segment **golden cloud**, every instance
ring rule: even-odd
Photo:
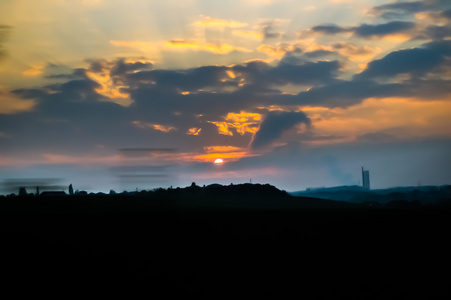
[[[201,133],[201,128],[197,128],[193,127],[195,128],[189,128],[188,132],[186,133],[189,135],[199,135],[200,131]]]
[[[37,65],[33,66],[29,69],[26,70],[22,72],[22,75],[27,76],[38,76],[42,74],[43,72],[44,66],[42,65]]]
[[[396,98],[368,98],[361,103],[344,109],[338,108],[333,109],[317,108],[303,108],[309,115],[312,120],[314,133],[321,136],[340,136],[342,141],[352,141],[358,136],[369,133],[378,132],[388,132],[398,138],[416,138],[436,136],[442,136],[451,137],[451,120],[449,116],[451,113],[451,103],[445,99],[431,100],[426,101],[418,98]]]
[[[261,45],[256,49],[261,52],[262,52],[271,57],[275,57],[280,58],[282,57],[288,52],[294,51],[302,46],[302,43],[296,42],[294,43],[278,43],[278,44],[274,46],[265,44]]]
[[[254,31],[237,30],[233,30],[232,33],[233,35],[249,39],[257,40],[260,41],[264,39],[264,37],[263,33]]]
[[[229,127],[227,122],[221,122],[209,121],[209,123],[211,123],[217,126],[218,132],[220,134],[224,135],[233,136],[233,132],[231,131],[229,131]]]
[[[196,21],[193,25],[201,27],[212,27],[216,28],[223,29],[227,27],[232,28],[238,28],[248,26],[248,24],[231,20],[227,20],[217,19],[206,16],[201,16],[203,20],[197,21]]]
[[[132,102],[128,94],[120,90],[127,87],[125,86],[116,85],[110,75],[108,68],[106,68],[103,72],[99,73],[86,70],[86,75],[92,80],[98,83],[101,86],[94,90],[99,94],[111,99],[116,103],[125,106],[129,106]]]
[[[143,129],[151,129],[159,131],[166,133],[168,133],[172,131],[175,131],[176,129],[175,127],[166,125],[151,123],[139,121],[132,121],[132,124],[137,127]]]
[[[348,58],[350,61],[357,62],[368,62],[372,60],[375,56],[382,52],[382,49],[378,47],[371,47],[367,45],[361,46],[354,45],[356,44],[340,42],[332,45],[333,49],[343,56]]]
[[[220,45],[200,43],[196,42],[191,42],[180,40],[172,40],[164,43],[164,48],[171,50],[186,50],[186,49],[190,50],[205,51],[212,52],[218,54],[226,54],[233,51],[248,52],[252,52],[252,50],[240,47],[236,47],[225,43]]]
[[[211,162],[218,158],[223,159],[227,161],[235,161],[247,156],[252,155],[248,153],[247,149],[243,148],[236,147],[230,146],[210,146],[202,148],[206,154],[196,155],[192,158],[195,160],[206,162]]]
[[[219,134],[233,136],[233,132],[229,129],[234,128],[240,135],[244,135],[246,133],[251,133],[253,134],[257,132],[262,118],[261,114],[255,113],[250,113],[243,111],[239,113],[228,113],[226,117],[225,116],[225,121],[218,122],[214,121],[208,121],[217,126]]]

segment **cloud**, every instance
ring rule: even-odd
[[[211,44],[195,42],[191,42],[182,40],[173,40],[165,43],[163,48],[170,50],[184,50],[189,49],[187,50],[205,51],[212,52],[216,54],[227,54],[233,51],[246,52],[252,52],[252,50],[241,47],[232,46],[226,43],[215,45],[217,44]]]
[[[367,24],[363,24],[357,27],[353,28],[353,31],[355,35],[365,38],[372,37],[380,37],[407,31],[412,29],[415,27],[415,23],[412,22],[394,21],[389,23],[372,25]]]
[[[0,88],[0,114],[15,114],[21,112],[29,111],[33,109],[36,105],[36,101],[32,99],[23,99],[19,97],[15,94],[7,91],[2,91]]]
[[[392,77],[393,77],[399,74],[408,74],[412,76],[422,76],[440,66],[445,62],[445,59],[450,57],[451,53],[451,41],[440,41],[425,44],[422,48],[415,48],[395,51],[388,54],[381,59],[370,62],[367,67],[362,73],[355,75],[358,78]]]
[[[442,40],[451,37],[451,26],[440,26],[433,25],[429,26],[425,29],[424,34],[428,37],[434,40]]]
[[[282,24],[287,22],[287,20],[277,19],[273,19],[271,20],[266,20],[262,21],[259,25],[261,28],[263,34],[263,38],[266,39],[274,39],[279,38],[284,36],[283,32],[275,32],[276,28],[280,27]]]
[[[136,41],[120,41],[110,40],[110,43],[115,46],[128,47],[138,49],[144,52],[153,51],[157,50],[158,48],[157,44],[152,42]]]
[[[281,43],[274,46],[265,44],[258,46],[257,49],[260,52],[262,52],[271,57],[274,57],[281,58],[288,52],[292,51],[296,49],[296,46],[285,43]]]
[[[5,43],[6,39],[10,33],[12,28],[11,26],[0,24],[0,59],[6,55],[6,50],[3,45]]]
[[[138,128],[145,129],[151,129],[159,131],[166,133],[177,130],[176,127],[168,125],[158,124],[151,123],[147,122],[136,121],[132,121],[132,124]]]
[[[299,124],[303,124],[310,125],[310,120],[305,113],[301,112],[292,112],[270,111],[264,120],[261,124],[259,129],[253,138],[251,145],[252,148],[256,149],[268,146],[282,136],[283,133],[291,129],[295,126]]]
[[[127,89],[129,83],[126,77],[127,74],[152,69],[153,65],[144,58],[132,59],[119,58],[112,61],[108,61],[104,59],[99,59],[87,60],[91,64],[88,68],[81,71],[81,72],[85,78],[89,79],[98,84],[99,85],[94,90],[99,94],[114,102],[128,107],[131,103]]]
[[[261,86],[265,86],[284,85],[289,83],[296,84],[316,84],[322,82],[333,81],[340,67],[339,61],[302,62],[293,56],[291,60],[287,57],[281,60],[277,66],[273,67],[263,62],[252,62],[245,65],[238,65],[232,68],[238,73],[241,73],[246,79],[246,81]],[[287,61],[296,61],[298,64],[287,63]]]
[[[187,132],[188,135],[197,135],[195,136],[199,135],[202,129],[200,128],[192,127],[194,128],[189,128]]]
[[[194,157],[195,160],[203,162],[212,162],[219,157],[227,162],[231,162],[236,161],[244,157],[255,156],[248,152],[246,148],[243,148],[231,146],[207,146],[202,148],[204,153],[206,154],[196,155]]]
[[[329,24],[331,25],[320,25],[312,27],[311,30],[314,32],[320,32],[326,34],[336,34],[346,32],[348,32],[352,30],[351,28],[345,28],[334,24]]]
[[[342,27],[334,24],[315,26],[310,29],[310,32],[326,34],[330,35],[334,35],[342,33],[352,33],[356,36],[364,38],[381,38],[385,36],[402,33],[404,33],[415,28],[415,23],[411,22],[397,21],[392,22],[379,24],[362,24],[358,26],[352,27]],[[302,35],[308,35],[309,31],[299,34]]]
[[[446,136],[450,134],[446,119],[447,114],[451,108],[451,103],[444,98],[437,100],[424,101],[423,99],[415,97],[383,97],[381,98],[369,98],[358,104],[342,109],[334,109],[316,112],[316,116],[311,131],[320,136],[341,136],[345,137],[350,141],[357,139],[373,137],[375,138],[379,135],[389,142],[388,136],[393,140],[406,139],[413,136],[420,137]]]
[[[230,20],[217,19],[206,16],[201,16],[202,20],[194,22],[193,25],[196,26],[202,27],[211,28],[211,27],[219,29],[230,28],[239,28],[248,26],[248,24],[246,23]]]
[[[371,59],[382,51],[380,48],[374,48],[367,45],[361,46],[356,45],[352,43],[340,42],[332,44],[332,48],[336,51],[341,55],[346,57],[352,61],[367,61]]]
[[[43,71],[45,67],[44,65],[35,65],[30,68],[22,72],[22,75],[27,76],[38,76],[43,74]]]
[[[239,113],[235,113],[231,112],[226,115],[223,121],[219,122],[211,121],[210,122],[218,127],[218,133],[225,135],[233,136],[233,131],[230,129],[234,128],[236,132],[242,135],[247,134],[245,133],[250,133],[254,134],[258,129],[261,119],[261,114],[257,113],[251,113],[243,111]]]
[[[264,34],[260,32],[253,31],[237,30],[233,30],[232,33],[233,35],[249,39],[257,40],[260,41],[264,39]]]
[[[386,4],[374,7],[368,10],[368,15],[379,17],[387,19],[399,18],[407,15],[427,10],[429,6],[423,1],[414,1],[412,2],[398,2]]]

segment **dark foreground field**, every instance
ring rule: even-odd
[[[144,208],[126,197],[114,199],[114,205],[105,205],[106,200],[87,197],[83,199],[18,199],[12,204],[11,199],[2,199],[0,214],[1,270],[1,287],[3,292],[12,291],[15,295],[56,296],[63,298],[73,295],[84,297],[118,295],[130,297],[138,293],[155,299],[194,296],[211,299],[224,298],[255,298],[263,296],[282,299],[289,295],[305,299],[402,299],[414,296],[424,299],[447,298],[448,290],[451,212],[448,208],[400,209],[374,209],[351,206],[331,209],[323,208],[242,208],[184,207],[174,204],[148,206]],[[102,211],[103,204],[110,208]]]

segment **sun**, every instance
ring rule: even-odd
[[[219,158],[218,158],[213,162],[216,164],[222,164],[224,162],[223,159]]]

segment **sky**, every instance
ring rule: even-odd
[[[68,186],[71,182],[76,190],[98,191],[148,189],[160,187],[212,184],[269,183],[287,191],[302,190],[306,188],[361,184],[361,167],[370,170],[371,188],[451,184],[451,2],[447,0],[404,1],[362,0],[358,1],[336,0],[235,0],[225,1],[207,0],[165,1],[143,0],[3,0],[0,4],[0,194],[12,192],[20,186]],[[214,163],[219,157],[224,163]]]

